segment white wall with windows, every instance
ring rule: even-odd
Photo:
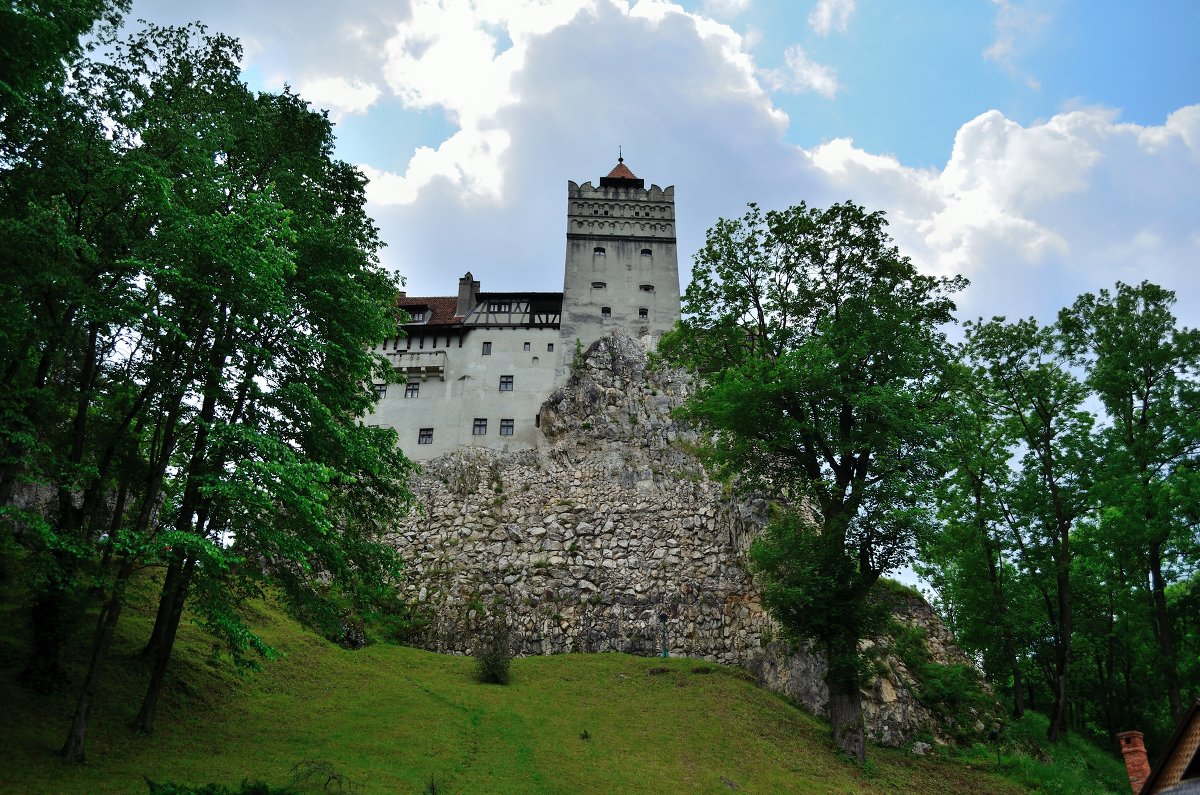
[[[406,383],[387,384],[385,394],[365,423],[396,427],[403,452],[415,460],[429,459],[461,447],[477,446],[500,450],[526,449],[537,445],[537,411],[555,387],[556,348],[559,341],[558,328],[472,328],[464,331],[461,348],[455,338],[447,348],[444,336],[437,348],[426,343],[422,357],[440,357],[442,373],[431,367],[421,374],[406,375]],[[411,351],[379,350],[402,364],[414,360]]]

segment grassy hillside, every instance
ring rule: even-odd
[[[127,729],[139,703],[146,672],[135,653],[149,626],[146,615],[129,614],[98,705],[85,767],[64,766],[53,754],[62,742],[73,706],[72,693],[36,698],[13,684],[24,641],[15,607],[6,604],[0,623],[0,701],[6,708],[0,727],[0,792],[59,793],[146,792],[144,778],[194,784],[213,782],[235,785],[245,778],[286,786],[294,766],[305,761],[325,764],[369,793],[422,793],[433,778],[438,793],[519,792],[665,792],[944,793],[959,792],[1016,793],[1028,791],[1010,778],[1031,780],[1009,760],[999,769],[985,751],[973,759],[920,758],[898,751],[873,748],[866,768],[847,763],[830,748],[827,725],[755,686],[737,670],[689,660],[636,658],[623,655],[574,655],[514,660],[511,686],[475,684],[472,661],[384,644],[348,652],[304,631],[274,609],[263,606],[257,620],[265,637],[287,655],[254,675],[238,676],[226,663],[210,660],[206,639],[191,627],[181,628],[182,655],[176,659],[156,734],[146,738]]]

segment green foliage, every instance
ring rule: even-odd
[[[1200,685],[1194,660],[1199,611],[1175,607],[1200,558],[1200,489],[1195,458],[1200,442],[1200,332],[1179,327],[1171,311],[1175,295],[1149,282],[1134,286],[1118,283],[1114,289],[1081,296],[1050,325],[999,320],[969,324],[953,423],[942,449],[949,472],[939,490],[939,531],[922,537],[923,573],[935,587],[942,612],[964,648],[980,657],[989,681],[1010,700],[1018,717],[1029,704],[1053,714],[1048,731],[1060,738],[1070,728],[1111,736],[1133,726],[1145,731],[1151,746],[1164,742],[1182,708],[1183,694]]]
[[[577,373],[582,372],[586,364],[584,347],[580,338],[576,338],[574,345],[571,364],[572,372]]]
[[[791,636],[815,639],[831,663],[827,677],[835,736],[850,756],[864,758],[857,687],[864,662],[858,658],[858,640],[875,627],[876,614],[867,597],[878,576],[908,561],[916,537],[929,527],[928,499],[940,472],[933,451],[945,431],[945,378],[950,358],[943,328],[953,321],[951,296],[965,281],[924,276],[891,243],[883,216],[846,202],[823,210],[803,205],[763,214],[754,204],[742,219],[720,221],[709,231],[684,297],[685,319],[659,343],[665,360],[689,368],[701,377],[697,390],[678,413],[712,433],[707,459],[718,476],[767,493],[782,506],[750,553],[764,589],[764,602]]]
[[[971,666],[960,664],[943,664],[935,662],[930,658],[925,630],[894,620],[890,621],[888,633],[891,639],[891,651],[899,657],[915,680],[917,700],[931,710],[951,736],[961,744],[979,740],[979,735],[974,726],[976,720],[988,725],[994,718],[995,700],[982,689],[980,673]]]
[[[177,29],[147,25],[118,40],[114,18],[125,4],[71,2],[64,8],[24,3],[0,14],[0,22],[39,37],[21,45],[29,56],[27,82],[0,86],[7,101],[0,116],[0,230],[8,244],[0,254],[0,512],[3,534],[24,546],[35,645],[28,666],[32,678],[58,682],[65,617],[98,599],[106,605],[65,756],[81,760],[88,716],[130,576],[144,566],[166,568],[158,618],[146,650],[155,666],[137,723],[149,731],[184,603],[199,601],[198,620],[220,640],[240,666],[272,653],[244,622],[244,605],[269,585],[280,588],[298,614],[326,623],[346,605],[363,616],[401,573],[397,552],[382,541],[383,522],[407,508],[409,463],[397,449],[394,431],[365,427],[359,419],[375,402],[371,381],[395,376],[372,346],[395,332],[395,280],[377,263],[378,233],[365,212],[365,178],[351,166],[334,160],[332,124],[295,94],[254,93],[240,79],[241,47],[235,40],[195,25]],[[93,52],[80,47],[76,37],[101,16],[110,23]],[[54,496],[37,511],[15,509],[19,492],[33,488]]]

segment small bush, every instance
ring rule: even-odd
[[[361,789],[361,785],[351,779],[328,762],[311,760],[304,760],[294,765],[291,771],[292,783],[305,788],[313,788],[318,786],[324,791],[353,791]]]
[[[510,632],[505,616],[501,614],[493,617],[488,621],[479,636],[474,653],[476,660],[476,673],[478,681],[485,684],[494,684],[507,685],[510,680],[510,666],[512,655],[510,641]]]

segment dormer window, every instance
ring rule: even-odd
[[[654,285],[650,284],[639,284],[639,291],[651,293],[655,291]]]
[[[511,312],[511,301],[488,301],[488,312]]]
[[[415,323],[425,322],[426,318],[426,311],[423,309],[415,309],[409,310],[410,322]]]
[[[593,251],[594,255],[606,255],[606,249],[600,246],[596,246]]]
[[[593,289],[606,289],[606,282],[600,281],[595,281],[590,284]]]

